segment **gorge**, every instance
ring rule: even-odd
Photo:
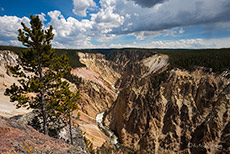
[[[82,78],[83,82],[77,87],[73,84],[73,90],[79,88],[81,91],[81,97],[79,104],[80,119],[74,121],[91,141],[95,147],[100,147],[106,143],[109,144],[110,140],[108,136],[117,136],[118,139],[113,140],[116,144],[117,140],[124,148],[120,153],[127,153],[127,151],[134,153],[220,153],[226,153],[230,152],[230,73],[228,69],[220,72],[214,72],[210,69],[206,67],[197,65],[191,71],[178,65],[177,67],[172,67],[172,56],[159,50],[125,49],[120,50],[113,50],[105,55],[98,53],[80,52],[76,53],[79,57],[80,62],[87,67],[74,68],[71,73]],[[12,65],[9,61],[17,57],[14,53],[2,50],[0,54],[11,55],[11,58],[1,60],[1,99],[6,98],[5,104],[10,103],[8,99],[3,96],[4,89],[12,82],[17,82],[11,76],[6,73],[6,63]],[[9,115],[11,116],[17,114],[13,111],[6,110],[0,112],[3,116]],[[98,128],[102,127],[109,128],[114,134],[107,132],[108,137]],[[28,111],[23,110],[22,114]]]

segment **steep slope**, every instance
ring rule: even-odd
[[[83,114],[95,119],[96,115],[109,109],[118,96],[118,90],[116,87],[122,87],[118,85],[122,85],[125,84],[125,80],[129,80],[129,75],[123,70],[129,69],[129,67],[133,67],[135,70],[135,66],[140,66],[138,67],[143,69],[146,74],[152,72],[146,72],[147,68],[152,64],[159,64],[161,61],[159,57],[157,56],[145,60],[145,62],[141,62],[141,67],[139,61],[144,59],[150,55],[154,55],[154,53],[138,53],[138,51],[132,52],[134,51],[126,52],[128,51],[122,52],[117,53],[115,58],[110,60],[106,60],[105,56],[101,54],[83,53],[78,53],[80,58],[80,62],[87,66],[84,68],[79,68],[72,70],[72,74],[74,74],[83,79],[83,83],[79,87],[81,90],[81,99],[79,102],[79,107]],[[92,133],[92,128],[95,128],[94,120],[90,122],[83,124],[80,122],[77,123],[81,126],[80,128],[85,131],[88,138],[92,141],[94,145],[98,145],[97,140],[95,143],[95,133]],[[157,68],[162,68],[163,65],[160,64]],[[130,55],[135,55],[135,57],[130,57]],[[108,138],[103,141],[105,142],[108,141]],[[167,58],[162,58],[165,60],[167,61]],[[94,131],[100,133],[96,129]]]
[[[87,66],[83,68],[77,68],[73,70],[72,69],[72,74],[77,75],[77,76],[82,78],[83,82],[79,87],[81,90],[81,101],[79,102],[81,110],[90,116],[95,118],[97,114],[98,114],[104,111],[110,107],[115,100],[117,95],[117,91],[114,87],[114,86],[116,82],[121,76],[121,74],[117,71],[119,66],[113,62],[111,61],[106,60],[104,55],[100,54],[84,53],[78,53],[81,63],[85,64]]]
[[[95,117],[98,113],[102,112],[110,107],[112,103],[116,98],[116,91],[113,86],[118,79],[120,78],[120,74],[113,69],[112,67],[117,67],[115,63],[106,60],[104,56],[105,55],[100,54],[80,53],[78,53],[81,63],[85,64],[87,66],[82,68],[77,68],[73,70],[72,69],[72,74],[82,78],[84,82],[80,85],[81,93],[81,98],[80,107],[83,111],[84,112],[93,117]]]
[[[190,72],[180,69],[169,69],[169,57],[165,55],[152,52],[135,49],[126,50],[112,51],[106,58],[103,54],[78,53],[80,60],[86,67],[72,70],[72,74],[82,77],[83,81],[78,87],[81,91],[81,99],[79,102],[80,120],[74,121],[79,125],[80,129],[86,132],[86,136],[91,140],[96,147],[100,147],[104,143],[109,141],[109,138],[104,135],[97,127],[95,116],[105,111],[103,121],[104,125],[110,128],[118,137],[120,143],[127,149],[131,148],[138,153],[223,153],[230,153],[230,90],[230,71],[225,71],[218,75],[213,73],[208,69],[195,66],[196,70]],[[4,77],[4,86],[7,75],[3,73]],[[79,114],[76,111],[75,115]],[[9,79],[11,84],[11,77]]]
[[[82,131],[86,133],[86,137],[91,140],[95,148],[100,147],[106,142],[109,142],[109,138],[102,133],[97,126],[96,119],[95,121],[96,115],[106,110],[111,107],[112,103],[116,100],[117,95],[117,91],[114,87],[115,82],[119,79],[121,75],[117,72],[118,65],[111,61],[106,60],[104,55],[100,54],[84,53],[78,53],[80,60],[86,67],[78,68],[72,70],[72,74],[82,78],[82,82],[79,86],[81,98],[79,101],[79,108],[81,116],[77,123]]]
[[[10,117],[14,115],[23,114],[28,112],[31,110],[26,110],[25,108],[17,109],[16,110],[16,106],[12,103],[11,104],[10,99],[9,97],[4,95],[5,89],[7,88],[14,83],[18,83],[17,79],[9,75],[9,71],[7,69],[7,65],[13,66],[17,64],[17,60],[18,56],[14,53],[10,51],[4,50],[0,50],[0,115],[7,117]]]
[[[79,127],[82,131],[87,132],[86,136],[92,141],[95,147],[99,147],[105,142],[110,140],[101,132],[97,126],[95,119],[97,113],[99,113],[109,107],[109,104],[114,101],[115,97],[111,94],[107,95],[108,92],[98,84],[86,81],[79,87],[81,90],[82,99],[79,102],[79,111],[81,114],[80,120],[74,121],[75,125],[79,125]],[[7,65],[13,66],[18,64],[17,63],[18,56],[14,53],[10,51],[0,51],[0,115],[6,117],[11,117],[16,115],[23,114],[27,113],[32,111],[24,108],[16,109],[15,103],[10,102],[10,98],[4,95],[5,89],[14,83],[18,84],[17,78],[14,78],[7,69]],[[71,85],[71,89],[75,91],[77,89],[75,85],[70,83]],[[91,101],[91,105],[84,105]],[[79,112],[75,112],[76,118]],[[103,100],[103,96],[107,100],[107,101]],[[90,106],[93,104],[95,106]]]
[[[78,55],[80,58],[80,62],[81,62],[86,65],[86,67],[95,72],[99,74],[101,79],[105,81],[103,82],[106,83],[106,82],[110,85],[114,85],[117,80],[118,79],[122,76],[121,75],[118,69],[119,67],[119,65],[111,61],[106,60],[105,56],[101,54],[97,53],[98,54],[82,53],[79,52]]]
[[[229,125],[230,121],[230,78],[230,72],[224,72],[218,76],[205,72],[202,68],[190,73],[182,70],[173,70],[155,73],[144,76],[139,73],[134,72],[124,85],[116,101],[110,110],[105,114],[104,121],[105,125],[111,128],[117,134],[119,139],[124,145],[142,153],[221,153],[230,151]]]

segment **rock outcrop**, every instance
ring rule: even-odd
[[[113,62],[111,61],[106,60],[104,55],[100,54],[84,53],[78,53],[81,62],[87,66],[84,68],[77,68],[73,70],[72,69],[72,74],[77,75],[77,76],[82,78],[83,82],[79,87],[81,90],[81,101],[79,102],[79,106],[82,111],[90,116],[95,118],[97,114],[98,114],[108,109],[116,99],[116,92],[117,92],[114,86],[116,82],[121,76],[121,74],[117,71],[119,66]]]
[[[105,113],[104,124],[109,127],[117,134],[119,139],[122,144],[133,149],[137,152],[142,153],[226,153],[230,152],[230,134],[229,130],[230,122],[230,72],[224,72],[219,75],[206,72],[205,69],[200,68],[190,73],[183,70],[166,70],[167,64],[161,61],[156,64],[152,63],[154,59],[143,64],[149,68],[137,67],[141,63],[136,63],[136,71],[132,66],[125,70],[129,72],[128,79],[123,79],[121,86],[121,91],[115,102],[109,111]],[[160,68],[155,66],[162,66]]]
[[[94,148],[101,147],[105,142],[109,142],[109,138],[100,131],[98,127],[95,119],[97,114],[101,113],[110,108],[112,104],[116,99],[117,95],[117,91],[114,86],[116,82],[121,76],[119,72],[117,71],[118,65],[111,61],[106,60],[104,55],[100,54],[78,53],[81,62],[86,65],[86,67],[73,69],[72,74],[82,78],[82,82],[79,86],[81,98],[79,102],[80,119],[76,121],[82,131],[86,132],[86,136],[93,144]]]
[[[86,154],[90,153],[85,149],[85,146],[79,145],[78,144],[72,145],[65,143],[65,141],[60,139],[55,139],[46,135],[40,133],[34,129],[30,126],[27,125],[21,121],[19,121],[14,117],[9,119],[4,117],[0,116],[0,148],[0,153],[4,154],[13,153],[45,153],[66,154],[66,153],[73,154]],[[77,142],[80,143],[82,142]]]

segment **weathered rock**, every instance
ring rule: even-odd
[[[102,135],[100,131],[96,126],[95,118],[98,113],[103,112],[110,108],[112,108],[105,113],[104,124],[112,129],[119,138],[119,141],[125,146],[134,150],[138,153],[230,153],[230,101],[229,72],[224,72],[219,75],[213,74],[201,68],[191,72],[177,69],[165,71],[168,65],[168,57],[165,55],[159,55],[152,52],[140,52],[137,50],[121,50],[110,57],[106,57],[113,61],[106,60],[104,55],[98,54],[79,54],[81,62],[88,66],[71,71],[84,79],[84,83],[79,86],[81,90],[81,100],[79,103],[79,109],[82,114],[81,119],[77,121],[80,129],[86,131],[86,136],[99,148],[104,142],[108,142],[108,138]],[[11,123],[11,126],[25,128],[15,123]],[[18,143],[14,143],[16,149],[20,149]],[[5,79],[9,77],[5,74],[0,79]],[[7,132],[10,130],[3,128],[2,132]]]
[[[106,136],[101,133],[97,126],[95,119],[96,115],[110,107],[112,103],[115,99],[116,92],[108,82],[101,77],[97,76],[105,85],[101,85],[96,82],[93,82],[89,80],[85,80],[83,84],[80,85],[81,95],[81,100],[79,100],[79,109],[82,116],[76,123],[76,119],[74,122],[75,127],[78,123],[82,131],[87,131],[86,135],[94,144],[95,148],[101,146],[105,142],[109,140]],[[0,74],[2,74],[0,77],[0,115],[6,117],[10,117],[27,113],[32,111],[24,108],[16,109],[15,103],[10,102],[9,96],[4,96],[5,89],[14,83],[18,84],[17,78],[14,78],[7,69],[7,65],[13,66],[18,64],[17,63],[18,56],[14,53],[10,51],[0,51]],[[22,122],[26,121],[36,129],[41,131],[41,128],[39,124],[33,122],[39,122],[39,119],[33,121],[35,114],[29,113],[20,118]],[[49,135],[57,137],[57,132],[54,127]],[[70,83],[72,91],[76,91],[76,86]],[[75,116],[77,117],[78,112],[74,112]],[[88,116],[89,118],[84,118]],[[101,59],[99,58],[98,62]],[[103,66],[103,64],[100,65]],[[86,120],[90,119],[92,120]]]
[[[100,54],[80,53],[78,53],[81,62],[86,65],[86,68],[79,68],[72,70],[72,74],[77,75],[77,76],[82,78],[84,83],[79,86],[81,90],[81,99],[79,102],[79,107],[82,111],[90,116],[95,118],[97,114],[98,114],[108,109],[113,104],[111,103],[115,101],[117,95],[116,93],[116,89],[113,87],[118,79],[121,77],[121,74],[117,71],[119,66],[113,62],[111,61],[106,60],[104,55]]]
[[[104,123],[117,133],[120,141],[126,146],[142,153],[213,153],[230,152],[229,140],[230,104],[230,81],[227,75],[230,72],[225,72],[218,76],[211,74],[205,73],[201,68],[191,73],[179,70],[171,70],[167,79],[159,85],[159,88],[155,87],[157,76],[146,76],[144,84],[139,79],[126,84],[120,93],[115,103],[107,114]]]
[[[2,117],[0,117],[0,149],[0,153],[45,153],[66,154],[88,154],[88,152],[85,148],[85,146],[79,145],[71,145],[64,142],[66,141],[59,139],[55,139],[46,135],[40,133],[34,129],[32,127],[18,121],[13,118],[9,119]]]
[[[10,51],[4,50],[0,50],[0,115],[4,116],[5,117],[10,117],[15,115],[22,114],[29,112],[31,111],[29,111],[24,108],[18,109],[16,109],[16,105],[15,107],[14,103],[10,102],[10,98],[9,97],[4,95],[5,89],[7,88],[14,83],[18,84],[18,83],[17,79],[10,75],[10,72],[7,67],[8,65],[13,66],[17,65],[17,60],[18,56],[14,53]]]

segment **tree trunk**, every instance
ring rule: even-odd
[[[41,103],[40,101],[41,105],[41,109],[43,120],[43,132],[45,135],[49,135],[48,134],[47,119],[46,106],[44,98],[44,90],[42,87],[40,94],[41,92]],[[38,57],[39,69],[38,67],[39,71],[38,69],[39,73],[39,79],[40,83],[43,83],[43,79],[42,68],[41,63],[40,56],[38,53]]]
[[[71,116],[71,112],[69,112],[69,127],[70,139],[70,143],[73,145],[72,130],[72,127],[71,122],[72,124],[71,119],[72,121]]]
[[[43,124],[43,131],[45,135],[48,135],[48,133],[47,120],[46,109],[44,101],[44,93],[42,89],[41,94],[41,100],[42,104],[42,108],[41,112],[42,110]]]

